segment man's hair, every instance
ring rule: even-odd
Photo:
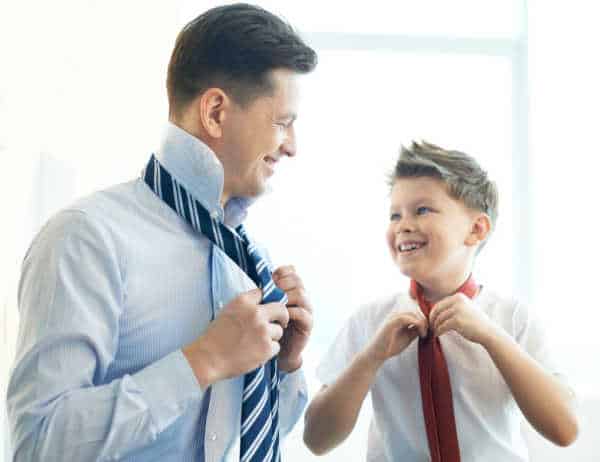
[[[238,104],[245,106],[255,98],[273,92],[273,87],[269,72],[280,67],[299,73],[310,73],[317,65],[317,56],[314,50],[305,44],[291,26],[275,15],[257,6],[240,3],[210,9],[187,24],[178,35],[168,68],[167,87],[170,117],[178,117],[195,97],[211,87],[221,88]]]
[[[491,180],[475,159],[467,154],[456,150],[447,150],[425,141],[419,143],[413,141],[408,149],[403,145],[393,173],[390,177],[390,187],[397,179],[415,177],[429,177],[438,179],[445,183],[450,196],[462,202],[469,208],[486,213],[490,218],[492,230],[494,230],[498,215],[498,191],[495,182]]]

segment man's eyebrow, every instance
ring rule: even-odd
[[[290,123],[295,121],[297,117],[297,114],[293,112],[289,112],[278,116],[277,119],[280,120],[285,120],[290,122]]]

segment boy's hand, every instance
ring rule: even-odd
[[[491,322],[487,315],[475,306],[473,301],[462,293],[458,293],[440,300],[432,309],[429,318],[429,325],[433,334],[438,337],[451,330],[455,331],[468,340],[480,344],[484,344],[487,339],[492,335],[497,328],[497,326]]]
[[[279,342],[281,347],[278,358],[280,369],[286,372],[291,372],[299,368],[302,363],[302,353],[308,342],[313,326],[312,306],[307,296],[302,280],[297,274],[293,266],[283,266],[278,268],[273,272],[272,276],[275,283],[279,288],[285,292],[288,297],[288,302],[287,306],[289,315],[289,323],[284,330],[283,336]]]
[[[375,337],[369,345],[366,352],[372,361],[378,363],[382,363],[389,358],[400,353],[418,336],[424,337],[427,335],[428,325],[427,319],[420,313],[412,312],[394,312],[388,316],[384,323],[377,333]]]

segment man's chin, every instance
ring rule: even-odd
[[[255,200],[259,198],[264,195],[271,193],[273,189],[271,185],[265,182],[245,191],[241,196],[251,201]]]

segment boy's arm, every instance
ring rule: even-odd
[[[354,428],[360,409],[381,364],[369,359],[368,354],[363,352],[355,357],[351,364],[334,383],[329,386],[324,385],[311,402],[305,414],[304,442],[313,453],[321,455],[332,449],[344,441]]]
[[[572,393],[553,375],[545,371],[541,365],[504,330],[490,319],[480,310],[473,306],[473,302],[462,294],[456,294],[438,302],[430,314],[429,324],[435,335],[439,337],[452,329],[468,340],[479,344],[485,348],[507,384],[519,407],[527,419],[538,432],[557,445],[568,446],[576,439],[578,432],[577,418],[574,410]]]
[[[380,367],[387,359],[400,353],[419,335],[423,336],[427,335],[427,321],[422,315],[410,312],[394,313],[388,318],[375,337],[364,350],[355,356],[350,365],[331,385],[323,387],[310,404],[305,416],[304,442],[314,454],[323,454],[340,444],[353,430],[364,399]]]
[[[512,337],[499,328],[495,333],[486,338],[482,343],[506,382],[522,412],[532,426],[547,439],[560,446],[567,446],[574,442],[578,434],[578,424],[576,414],[574,410],[574,398],[572,392],[555,377],[547,372],[516,343]]]

